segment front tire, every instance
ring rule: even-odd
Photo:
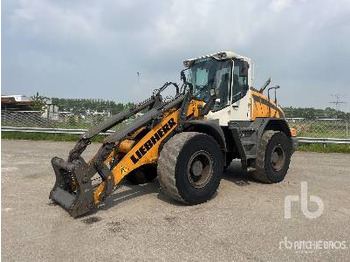
[[[212,198],[219,186],[223,169],[223,155],[217,142],[211,137],[205,134],[194,132],[185,132],[176,135],[167,142],[160,153],[157,170],[158,174],[158,178],[162,191],[174,199],[184,203],[193,205],[205,202]]]
[[[258,154],[254,164],[255,170],[252,174],[255,179],[263,182],[270,183],[277,183],[283,181],[288,170],[292,153],[292,146],[291,141],[283,132],[271,130],[266,130],[263,134],[260,141]]]

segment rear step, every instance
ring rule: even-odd
[[[95,168],[90,168],[85,161],[81,157],[79,160],[75,160],[71,163],[57,157],[54,157],[51,162],[56,176],[56,181],[49,197],[51,199],[65,209],[69,214],[75,218],[85,214],[91,210],[94,205],[93,190],[91,178],[96,172]]]

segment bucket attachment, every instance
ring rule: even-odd
[[[51,161],[56,177],[56,182],[50,194],[49,198],[60,205],[69,212],[69,214],[75,218],[87,213],[94,207],[94,203],[93,190],[91,178],[96,172],[95,168],[90,168],[88,164],[81,158],[68,162],[62,159],[63,158],[54,157]]]

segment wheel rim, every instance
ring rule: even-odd
[[[280,171],[283,168],[285,160],[285,153],[283,148],[279,145],[278,145],[273,148],[271,158],[271,164],[272,168],[276,171]]]
[[[195,188],[202,188],[206,186],[210,180],[213,174],[213,161],[210,155],[205,151],[199,151],[194,154],[190,159],[187,165],[187,175],[189,183]]]

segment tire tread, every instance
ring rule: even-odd
[[[184,132],[179,134],[178,134],[169,139],[162,149],[158,161],[157,174],[158,172],[158,179],[162,191],[169,196],[178,201],[187,204],[189,204],[180,194],[177,188],[175,176],[177,163],[181,151],[188,141],[189,141],[194,137],[198,135],[206,135],[198,132]]]
[[[270,140],[275,134],[279,133],[279,131],[270,130],[266,130],[263,134],[261,138],[259,147],[257,157],[255,161],[255,169],[256,169],[252,174],[253,177],[257,180],[267,183],[271,183],[271,182],[267,176],[265,168],[265,154],[267,146]]]

